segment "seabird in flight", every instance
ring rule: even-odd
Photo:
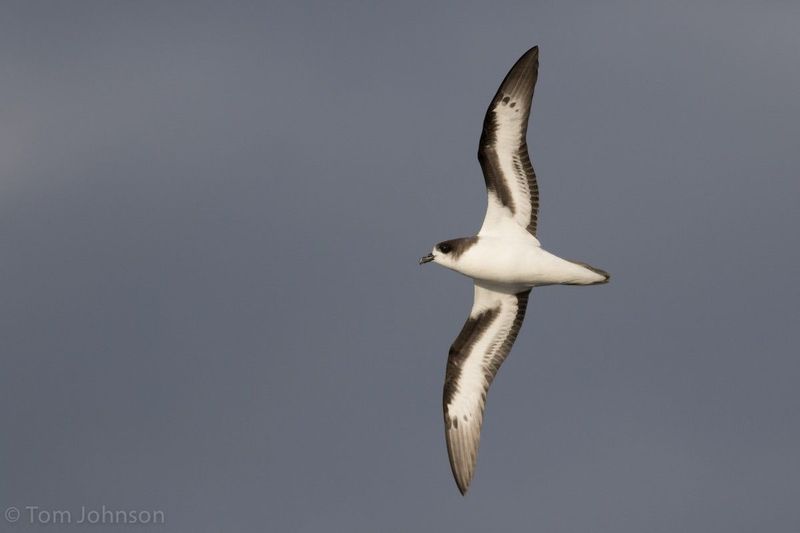
[[[539,201],[537,180],[528,153],[526,135],[533,93],[538,74],[538,47],[533,47],[520,58],[506,76],[490,104],[485,116],[478,154],[488,194],[488,205],[482,226],[476,236],[446,240],[435,245],[431,253],[420,259],[420,264],[433,262],[472,278],[474,282],[474,301],[469,317],[449,350],[443,395],[444,420],[448,453],[453,474],[461,494],[466,493],[474,473],[487,392],[499,368],[509,353],[522,324],[532,287],[557,284],[572,285],[591,285],[608,283],[609,274],[588,264],[562,259],[544,250],[536,237]]]

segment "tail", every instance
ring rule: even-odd
[[[585,263],[574,261],[570,261],[570,262],[583,268],[589,271],[586,279],[578,282],[568,282],[563,284],[570,285],[595,285],[608,283],[610,279],[610,273]]]

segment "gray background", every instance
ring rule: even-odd
[[[502,2],[375,4],[350,2],[276,3],[5,2],[0,20],[0,214],[1,466],[0,505],[77,511],[81,508],[164,509],[168,523],[155,531],[405,532],[414,531],[800,532],[800,329],[798,325],[800,158],[800,6],[795,2],[631,3]],[[457,493],[446,459],[440,405],[446,352],[472,304],[470,281],[436,266],[418,267],[416,260],[440,240],[474,233],[481,221],[486,198],[475,154],[485,107],[510,65],[533,43],[541,46],[541,69],[529,139],[542,193],[540,238],[554,252],[610,270],[612,284],[590,288],[552,287],[534,291],[523,331],[490,396],[477,475],[466,500]],[[23,519],[8,531],[55,530]]]

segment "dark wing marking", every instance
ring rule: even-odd
[[[533,94],[538,75],[538,47],[532,47],[516,62],[503,81],[488,109],[484,121],[479,147],[478,156],[483,172],[489,198],[489,204],[481,232],[490,231],[498,226],[498,218],[510,216],[531,234],[536,236],[539,204],[538,184],[528,153],[526,137]]]
[[[528,300],[530,289],[515,293],[498,292],[476,283],[474,304],[470,315],[449,351],[443,395],[444,419],[449,460],[456,483],[461,493],[465,494],[473,476],[477,457],[484,410],[488,390],[498,370],[510,351],[523,321]]]

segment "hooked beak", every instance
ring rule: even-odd
[[[434,255],[431,253],[428,254],[420,258],[419,263],[421,265],[430,262],[434,260]]]

